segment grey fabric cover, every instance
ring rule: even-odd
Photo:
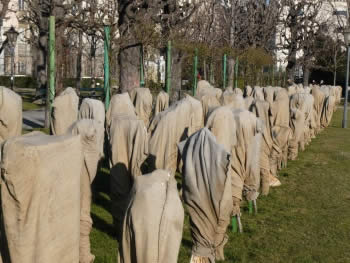
[[[162,91],[161,91],[157,96],[155,108],[155,114],[153,115],[156,115],[161,112],[165,110],[169,107],[169,96],[166,92]]]
[[[51,128],[53,135],[61,135],[65,134],[71,125],[77,121],[78,116],[79,98],[73,88],[68,87],[58,96],[54,100],[52,105]]]
[[[103,155],[101,151],[103,147],[100,134],[101,125],[98,121],[90,119],[82,119],[73,124],[72,127],[68,130],[67,134],[76,135],[80,135],[83,151],[83,166],[80,177],[80,228],[79,261],[81,263],[89,263],[93,262],[95,257],[90,253],[90,237],[89,237],[92,227],[92,219],[90,214],[92,193],[91,190],[91,185],[97,173],[98,164]]]
[[[146,128],[143,121],[134,116],[123,115],[123,116],[113,117],[110,133],[110,138],[109,142],[110,146],[110,164],[111,168],[110,183],[110,188],[112,207],[112,214],[116,228],[118,241],[120,237],[122,229],[122,224],[126,208],[127,208],[128,196],[133,185],[133,183],[136,177],[141,175],[141,166],[147,157],[148,151],[148,137]]]
[[[16,136],[20,136],[22,132],[22,100],[20,96],[11,90],[4,87],[0,87],[0,143],[4,142],[3,141]]]
[[[152,113],[152,109],[153,99],[150,90],[147,88],[136,88],[131,91],[130,92],[130,96],[133,103],[135,107],[136,113],[139,118],[144,121],[146,127],[148,127],[151,117]]]
[[[184,212],[180,198],[178,193],[176,180],[167,171],[161,170],[156,170],[153,173],[136,177],[131,192],[131,200],[127,209],[123,225],[123,231],[122,240],[120,247],[120,263],[176,263],[180,247],[182,236],[184,217]]]
[[[80,208],[80,178],[82,167],[83,153],[80,136],[49,136],[35,132],[24,136],[7,140],[2,149],[3,153],[1,165],[2,186],[1,191],[1,203],[4,219],[4,232],[8,247],[9,259],[6,252],[1,254],[5,263],[66,263],[79,262]]]
[[[215,137],[206,127],[197,132],[187,140],[185,145],[181,148],[184,165],[183,172],[183,195],[190,217],[192,238],[194,243],[192,249],[193,255],[207,258],[208,262],[215,263],[215,259],[224,260],[224,246],[227,242],[226,229],[229,224],[232,211],[231,177],[228,171],[230,162],[229,158],[229,154],[221,145],[217,143]]]

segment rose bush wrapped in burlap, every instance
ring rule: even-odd
[[[229,172],[230,166],[230,156],[223,146],[217,143],[215,137],[207,128],[203,128],[190,137],[186,142],[180,144],[180,150],[184,164],[183,171],[183,195],[190,217],[192,238],[194,243],[192,249],[192,263],[199,259],[203,262],[214,263],[215,259],[224,260],[224,246],[228,240],[226,233],[227,226],[229,225],[232,207],[231,176]]]
[[[69,87],[64,90],[61,94],[54,99],[52,106],[51,129],[53,135],[62,135],[66,133],[69,128],[73,123],[77,121],[78,116],[79,98],[76,93],[74,89]]]
[[[1,253],[4,263],[66,263],[79,262],[80,211],[80,178],[83,161],[83,151],[80,136],[49,136],[35,132],[24,136],[7,140],[2,148],[1,177],[2,182],[1,193],[1,204],[4,222],[4,232],[0,234],[6,238],[6,251]]]
[[[175,103],[171,107],[155,116],[148,130],[150,135],[149,146],[149,154],[150,166],[154,169],[162,169],[170,171],[172,175],[174,175],[178,164],[178,154],[177,143],[187,138],[192,134],[204,126],[204,119],[202,105],[199,101],[189,96]]]
[[[126,213],[123,225],[123,232],[119,250],[120,263],[176,263],[180,247],[182,236],[184,217],[184,212],[177,188],[177,183],[173,176],[167,171],[161,170],[156,170],[153,173],[135,177],[134,184],[130,196],[130,201]]]
[[[147,88],[136,88],[129,92],[131,100],[133,103],[135,107],[136,113],[139,118],[144,121],[146,128],[147,126],[148,128],[152,113],[152,109],[153,99],[150,90]]]
[[[102,155],[104,155],[104,148],[105,126],[105,107],[104,105],[101,101],[93,99],[87,98],[83,100],[79,111],[78,120],[87,119],[92,119],[96,121],[99,126],[98,133],[99,139],[99,143],[98,143],[101,147],[100,152],[101,150]]]
[[[154,117],[155,116],[159,113],[165,110],[169,107],[169,96],[166,92],[162,91],[157,95],[155,109]]]
[[[89,237],[92,227],[92,219],[90,214],[92,193],[91,190],[91,185],[97,173],[98,164],[104,153],[100,151],[103,146],[103,141],[101,141],[101,132],[104,136],[104,129],[102,129],[101,125],[98,121],[90,119],[82,119],[73,124],[68,131],[67,134],[76,135],[80,135],[80,137],[83,149],[83,166],[80,177],[80,233],[79,256],[79,263],[92,263],[95,257],[90,253],[90,237]]]
[[[111,181],[110,188],[112,208],[112,214],[117,232],[117,238],[120,240],[122,228],[122,224],[127,206],[128,202],[128,197],[134,181],[136,177],[141,175],[141,166],[147,157],[148,151],[148,137],[146,128],[143,121],[134,116],[122,115],[113,118],[111,125],[109,142],[110,150],[110,164],[111,168],[110,183]]]
[[[20,136],[22,132],[22,101],[21,97],[14,92],[4,87],[0,87],[0,143],[12,137]]]

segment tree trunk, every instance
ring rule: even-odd
[[[180,98],[180,95],[181,90],[182,74],[182,64],[184,56],[184,55],[181,51],[176,48],[172,48],[172,55],[171,76],[171,81],[170,100],[171,102],[175,102],[182,98]]]
[[[203,78],[206,80],[208,80],[207,67],[206,59],[204,59],[203,62]]]
[[[310,68],[306,66],[305,66],[304,70],[303,79],[303,83],[304,87],[307,87],[309,85],[310,73]]]
[[[119,56],[120,74],[120,89],[122,93],[131,91],[136,88],[140,87],[140,57],[141,59],[140,46],[138,45],[129,46],[124,48],[120,50]]]
[[[82,70],[82,59],[83,45],[82,36],[82,32],[79,31],[78,34],[78,42],[79,48],[78,46],[77,61],[77,66],[76,85],[76,90],[79,96],[81,88]]]
[[[48,44],[48,17],[44,17],[40,20],[39,31],[38,46],[36,54],[37,54],[36,63],[36,74],[38,86],[38,90],[46,90],[46,98],[45,119],[45,128],[49,128],[50,122],[50,115],[49,91],[49,87],[47,81],[47,72]]]

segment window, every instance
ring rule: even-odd
[[[23,9],[24,11],[24,0],[18,0],[18,10],[22,11]]]

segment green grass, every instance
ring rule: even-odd
[[[350,130],[340,129],[342,114],[340,108],[334,115],[331,126],[325,130],[308,146],[306,151],[300,154],[298,160],[289,162],[288,167],[280,172],[280,179],[283,185],[276,189],[272,189],[268,197],[259,198],[258,203],[259,213],[255,215],[248,215],[245,203],[242,209],[243,213],[242,218],[244,233],[240,234],[229,233],[229,241],[225,248],[225,262],[299,262],[303,263],[316,262],[350,262]],[[92,208],[94,227],[91,235],[92,251],[96,256],[95,262],[100,263],[116,262],[117,254],[117,242],[113,234],[112,218],[109,212],[110,202],[108,195],[109,188],[108,179],[108,171],[103,170],[97,177],[94,183],[94,202]],[[183,238],[178,262],[189,263],[191,250],[191,241],[188,216],[186,216]]]
[[[33,103],[32,103],[34,99],[34,94],[29,92],[20,92],[19,94],[21,95],[22,99],[22,107],[23,111],[34,110],[36,110],[41,108],[44,107]]]

